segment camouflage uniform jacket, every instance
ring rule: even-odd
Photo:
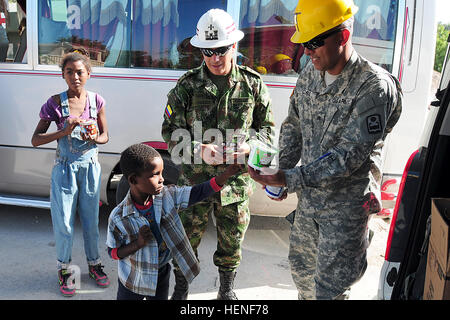
[[[337,79],[327,87],[324,81],[324,72],[317,71],[311,63],[302,71],[290,100],[288,115],[282,124],[279,143],[280,149],[280,168],[285,169],[285,173],[288,192],[296,192],[299,200],[297,211],[306,216],[317,218],[326,218],[343,216],[349,219],[356,219],[368,214],[378,212],[381,207],[381,195],[380,191],[382,160],[381,153],[385,138],[399,119],[402,107],[402,94],[399,82],[388,72],[363,58],[354,51],[350,59]],[[302,165],[297,165],[300,159]]]
[[[223,95],[219,97],[219,90],[209,77],[206,65],[204,63],[199,67],[188,71],[179,79],[176,86],[169,92],[167,105],[162,126],[162,135],[174,160],[180,150],[175,148],[178,143],[181,147],[185,141],[180,141],[176,138],[172,141],[172,134],[178,129],[186,129],[190,136],[188,148],[182,150],[190,156],[181,163],[180,185],[191,185],[206,181],[219,174],[224,170],[225,165],[212,166],[204,163],[194,149],[199,142],[206,143],[212,142],[208,137],[207,129],[219,129],[223,142],[230,141],[228,135],[238,130],[249,138],[252,129],[258,132],[266,129],[272,137],[274,122],[269,93],[259,74],[247,67],[233,65],[229,80],[229,88],[223,91]],[[241,174],[230,179],[220,193],[221,204],[226,205],[247,199],[254,188],[254,181],[246,174]],[[217,140],[215,142],[219,144],[222,142]]]

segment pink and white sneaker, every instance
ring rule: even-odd
[[[76,292],[75,288],[75,284],[74,280],[70,278],[72,274],[66,269],[62,269],[58,271],[58,273],[59,289],[62,295],[66,297],[70,297],[74,296]]]
[[[94,279],[97,285],[97,286],[105,288],[109,286],[110,282],[107,276],[103,271],[104,266],[100,264],[98,264],[93,266],[89,266],[89,276],[93,279]]]

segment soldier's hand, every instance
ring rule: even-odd
[[[202,147],[202,158],[205,162],[206,163],[210,165],[217,165],[222,164],[224,163],[224,159],[223,148],[218,146],[214,144],[203,144]]]
[[[250,153],[250,147],[248,143],[245,142],[238,145],[236,150],[230,152],[226,152],[226,163],[228,164],[232,163],[239,164],[244,164],[246,160],[246,156]]]
[[[288,195],[287,191],[283,191],[285,192],[278,198],[273,198],[269,196],[268,196],[271,200],[275,201],[280,202],[286,199]]]
[[[253,179],[257,182],[264,185],[276,186],[280,186],[281,187],[286,186],[286,181],[284,171],[271,168],[261,168],[260,170],[256,170],[249,166],[248,171],[252,179]]]
[[[270,196],[267,194],[266,194],[268,198],[272,199],[271,200],[280,202],[286,199],[288,195],[288,194],[286,189],[283,194],[278,198],[274,198]],[[262,185],[262,188],[265,192],[266,185]],[[250,168],[251,170],[251,167]]]

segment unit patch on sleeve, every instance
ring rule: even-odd
[[[370,134],[374,134],[381,133],[382,131],[382,127],[381,116],[378,114],[374,114],[367,117],[366,120],[368,132]]]

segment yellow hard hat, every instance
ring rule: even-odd
[[[255,68],[257,72],[263,75],[267,74],[267,69],[263,66],[258,66]]]
[[[325,32],[339,25],[356,14],[358,7],[354,4],[353,0],[321,0],[317,1],[307,0],[299,0],[295,12],[295,22],[296,30],[291,38],[291,42],[296,43],[304,43]]]
[[[280,53],[278,53],[271,57],[271,64],[273,64],[280,61],[285,60],[291,60],[293,59],[288,56],[284,54]]]

